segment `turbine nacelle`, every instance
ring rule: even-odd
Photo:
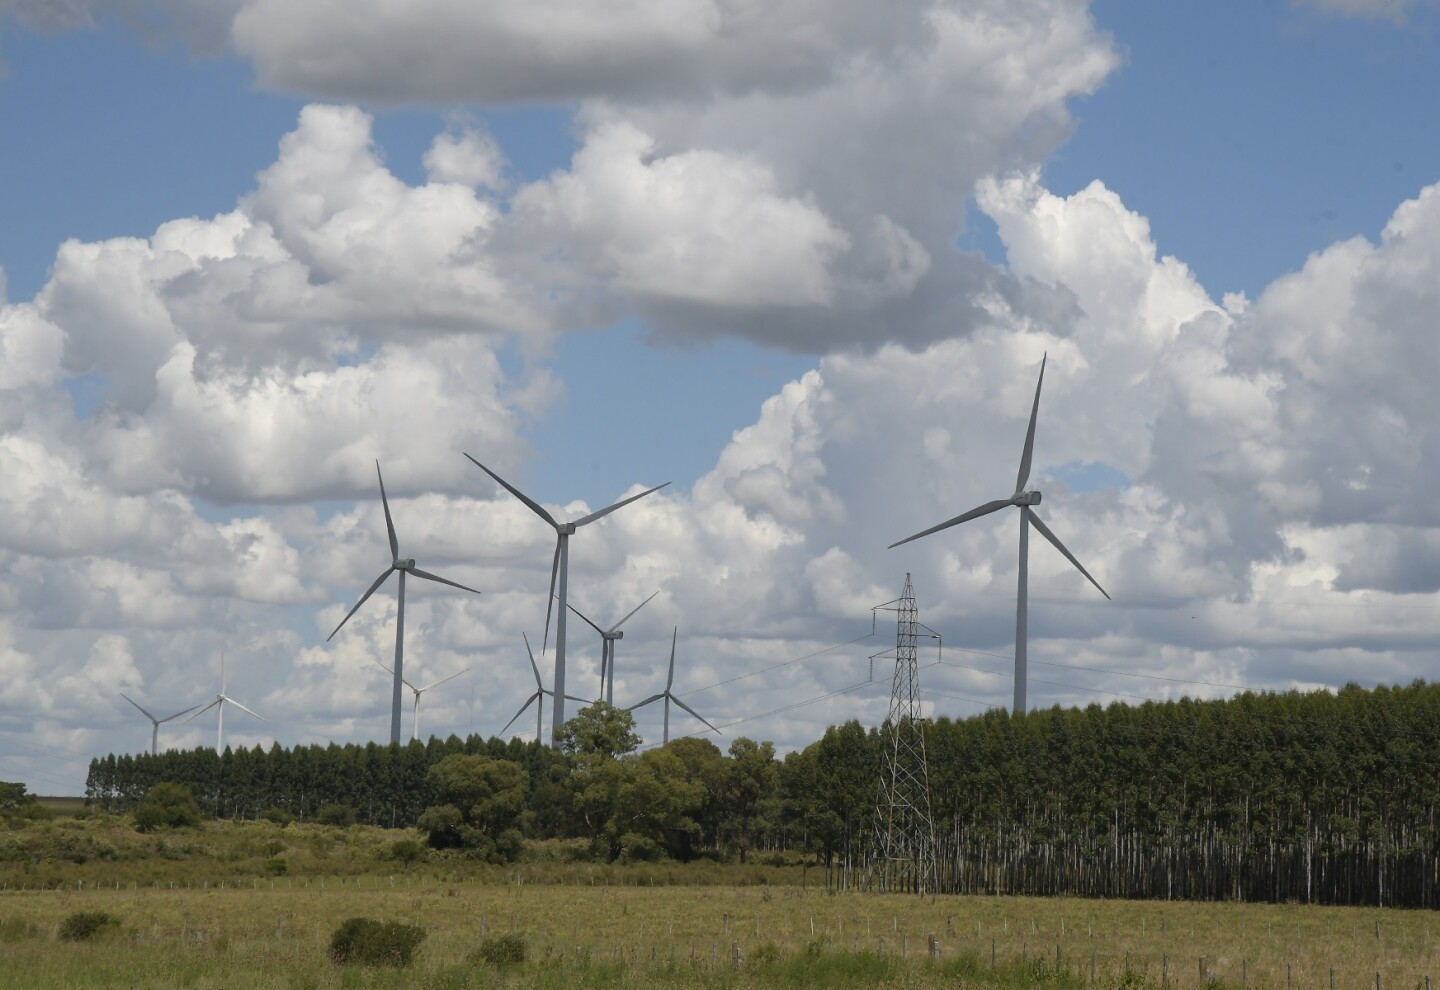
[[[397,559],[393,561],[392,567],[396,569],[409,571],[414,569],[417,561],[413,558]]]
[[[1041,504],[1042,499],[1041,492],[1037,490],[1031,490],[1029,491],[1020,491],[1014,494],[1010,500],[1011,504],[1017,506],[1033,506]]]

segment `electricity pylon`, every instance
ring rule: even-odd
[[[916,648],[918,617],[910,576],[907,572],[901,598],[876,608],[897,611],[896,659],[889,714],[881,730],[882,758],[868,871],[868,886],[874,891],[923,894],[934,892],[937,882],[936,845],[928,779],[923,717],[920,703]]]

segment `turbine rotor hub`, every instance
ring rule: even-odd
[[[406,570],[410,570],[414,568],[416,563],[415,559],[411,558],[397,558],[394,562],[393,566],[397,569]]]
[[[1035,490],[1017,492],[1011,500],[1012,505],[1021,506],[1027,505],[1032,506],[1041,504],[1042,497],[1040,491]]]

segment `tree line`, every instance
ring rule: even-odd
[[[938,718],[924,725],[940,890],[945,892],[1249,900],[1440,907],[1440,841],[1435,822],[1440,789],[1440,686],[1419,681],[1403,687],[1253,694],[1212,701],[1192,700],[1039,710],[1015,717],[1000,709],[967,719]],[[597,703],[567,724],[561,748],[475,736],[408,744],[183,751],[92,760],[86,798],[104,808],[124,811],[160,780],[185,784],[208,815],[248,819],[275,807],[304,820],[328,804],[343,804],[371,825],[430,827],[436,845],[490,833],[588,840],[595,856],[610,859],[747,855],[754,851],[811,856],[834,884],[864,883],[880,764],[880,733],[853,721],[833,727],[808,747],[778,760],[770,743],[738,738],[723,752],[706,738],[687,738],[642,751],[627,713]],[[472,760],[438,768],[454,755]]]

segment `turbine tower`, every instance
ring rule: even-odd
[[[225,691],[225,659],[223,649],[221,655],[221,683],[220,690],[213,700],[184,721],[188,723],[213,708],[217,708],[217,742],[216,751],[217,755],[223,752],[223,719],[224,705],[228,703],[262,721],[268,721],[227,695]]]
[[[1015,493],[1010,497],[985,503],[958,516],[890,545],[893,548],[931,534],[1013,505],[1020,509],[1020,522],[1015,657],[1014,714],[1026,712],[1027,620],[1027,583],[1029,526],[1033,526],[1081,572],[1108,600],[1110,596],[1043,522],[1032,507],[1041,503],[1041,493],[1037,490],[1027,490],[1041,389],[1046,358],[1043,358],[1018,473]]]
[[[606,703],[613,705],[614,645],[615,641],[622,639],[624,634],[620,627],[646,604],[659,594],[658,590],[607,630],[602,628],[572,605],[568,606],[575,614],[599,633],[602,639],[601,678],[601,696]]]
[[[528,637],[521,633],[525,643],[537,685],[537,689],[526,701],[511,719],[500,731],[499,735],[503,736],[505,732],[529,707],[532,703],[536,703],[537,713],[536,741],[542,738],[543,697],[554,693],[548,689],[544,688],[533,653],[528,642]],[[568,696],[570,700],[584,703],[586,699]]]
[[[403,675],[403,655],[405,588],[407,574],[434,582],[479,594],[476,590],[418,568],[413,558],[401,558],[395,529],[389,508],[378,461],[376,465],[392,561],[391,565],[383,571],[327,638],[328,643],[392,573],[398,572],[396,637],[394,654],[391,735],[391,743],[400,742]]]
[[[472,667],[467,667],[456,673],[418,688],[406,679],[402,679],[402,683],[413,692],[414,699],[412,710],[412,740],[418,740],[418,707],[421,694],[458,677],[472,669]],[[394,676],[394,670],[377,659],[376,664]]]
[[[157,755],[158,749],[158,726],[162,723],[172,720],[192,711],[199,706],[193,706],[169,716],[158,719],[152,714],[122,692],[121,696],[149,719],[152,723],[152,744],[151,755]]]
[[[889,712],[881,729],[882,763],[875,809],[868,878],[872,888],[881,892],[934,893],[937,879],[936,844],[930,793],[917,660],[918,613],[908,572],[900,598],[878,608],[894,608],[897,614],[896,661]]]
[[[556,645],[552,721],[552,742],[557,742],[564,720],[565,676],[566,621],[568,574],[568,539],[580,528],[669,484],[665,483],[624,499],[572,522],[560,523],[543,507],[522,493],[466,452],[467,458],[554,528],[557,535],[547,607],[545,637],[542,641],[542,654],[548,642],[548,629],[553,602],[558,598],[560,605],[556,622]]]
[[[664,690],[632,706],[627,710],[633,712],[657,700],[664,700],[664,715],[662,745],[668,744],[669,738],[670,702],[673,702],[718,734],[722,734],[720,730],[672,693],[675,664],[675,651],[678,628],[677,626],[672,634],[672,647],[669,664],[669,669],[666,686]]]

